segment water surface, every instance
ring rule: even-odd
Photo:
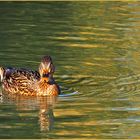
[[[82,138],[86,139],[101,138],[140,138],[140,88],[140,24],[140,2],[21,2],[0,2],[0,65],[4,66],[23,67],[37,70],[41,57],[47,54],[52,56],[56,68],[55,77],[62,89],[62,95],[56,99],[19,97],[5,95],[1,98],[0,111],[0,138],[48,138],[59,139]]]

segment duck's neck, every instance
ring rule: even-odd
[[[49,78],[43,77],[40,78],[40,83],[45,84],[51,85],[55,83],[55,81],[53,77]]]
[[[38,89],[37,89],[39,93],[41,92],[45,92],[46,90],[49,86],[49,84],[45,78],[40,78],[39,82],[38,83]]]
[[[46,83],[47,85],[49,81],[48,78],[42,77],[41,76],[40,81],[42,83]]]

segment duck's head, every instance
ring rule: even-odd
[[[42,79],[46,81],[47,83],[53,76],[53,74],[55,70],[55,68],[52,62],[52,60],[50,56],[44,56],[41,61],[40,65],[39,66],[39,71],[41,78]]]

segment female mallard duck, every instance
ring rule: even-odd
[[[55,82],[53,76],[54,70],[54,66],[52,62],[52,60],[50,56],[44,56],[41,61],[41,62],[39,66],[39,72],[25,69],[7,68],[0,68],[0,76],[2,84],[3,90],[9,93],[16,94],[24,95],[39,96],[54,95],[58,95],[60,92],[59,87]]]

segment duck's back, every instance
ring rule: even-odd
[[[15,94],[15,93],[19,94],[18,93],[25,95],[32,95],[36,94],[34,89],[34,85],[40,78],[40,76],[38,72],[36,71],[29,70],[21,68],[20,69],[10,68],[6,68],[4,73],[3,76],[3,82],[2,80],[4,90],[11,93]]]

